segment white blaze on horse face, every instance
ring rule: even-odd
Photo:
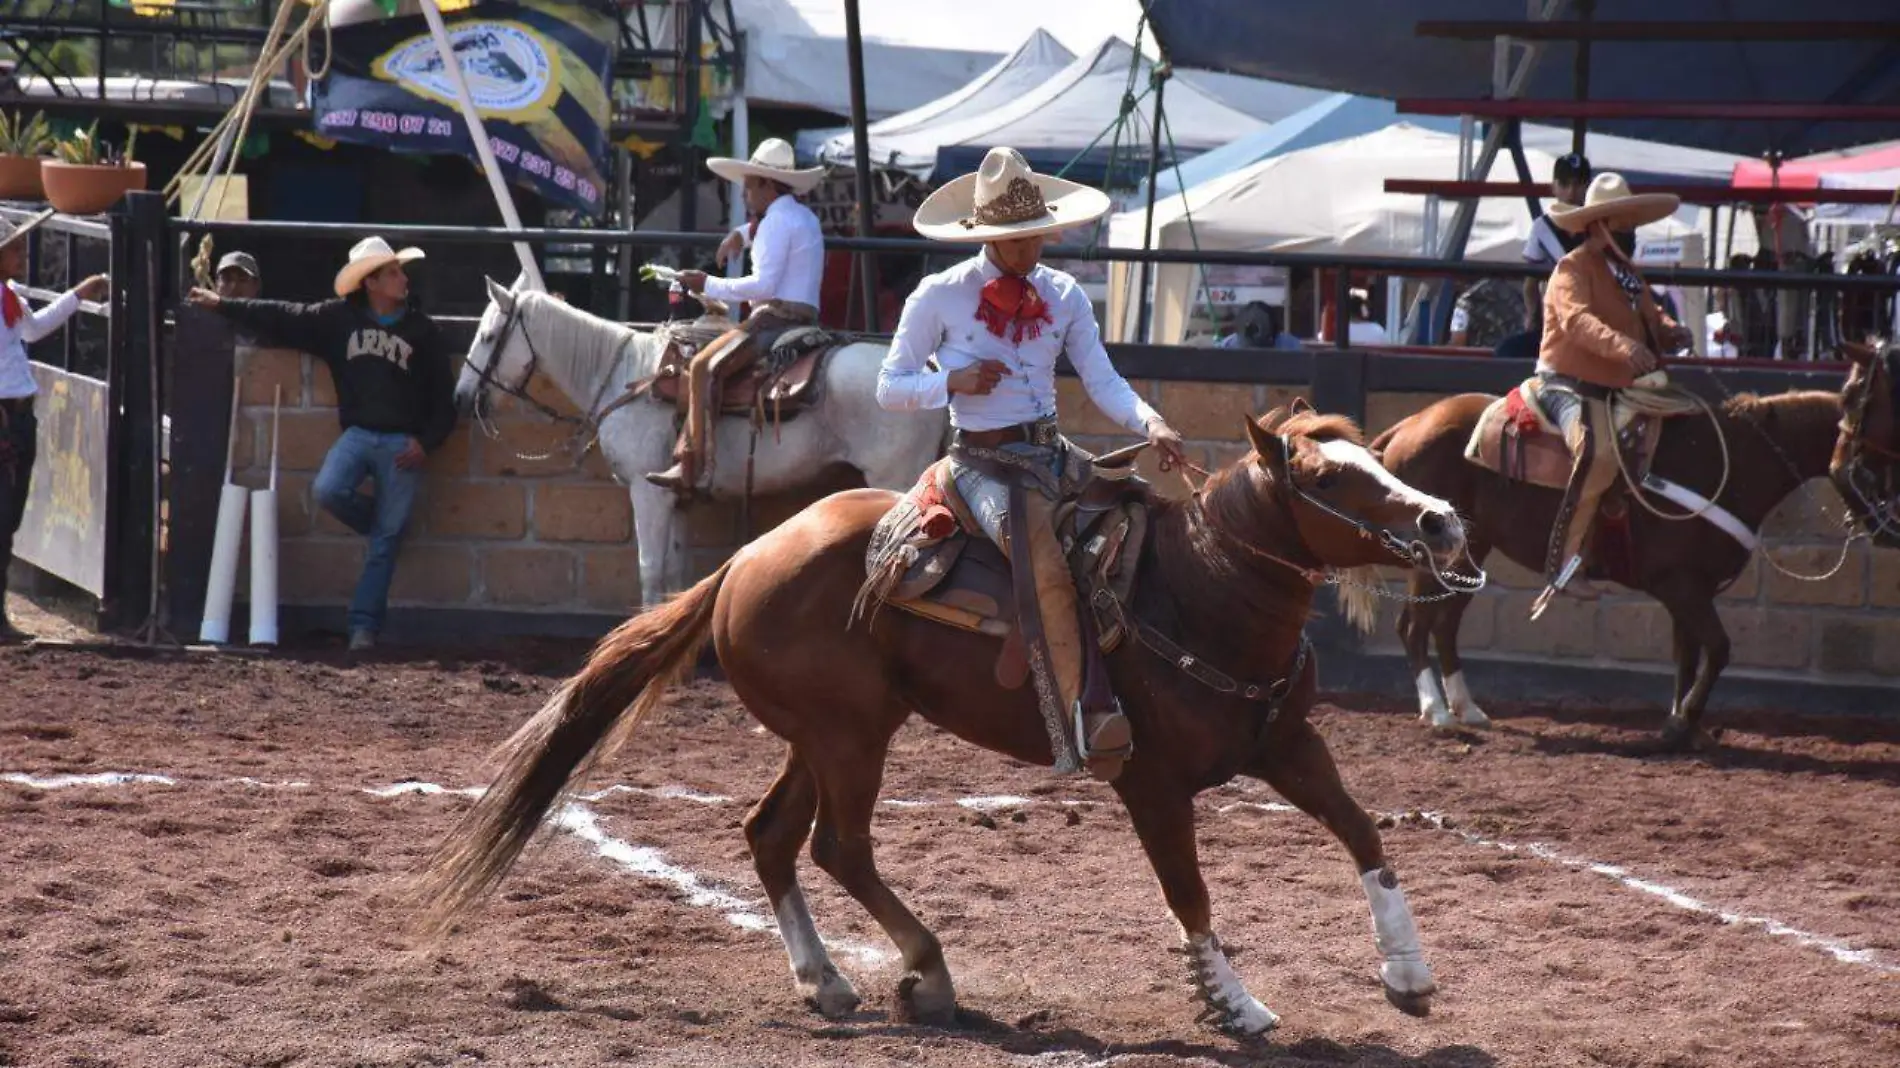
[[[1198,994],[1203,1002],[1218,1015],[1218,1021],[1224,1029],[1248,1035],[1259,1035],[1278,1025],[1279,1018],[1247,990],[1212,933],[1188,934],[1186,942]]]
[[[1433,512],[1450,519],[1456,513],[1447,501],[1427,495],[1394,476],[1364,447],[1344,439],[1331,439],[1319,443],[1317,447],[1321,456],[1338,465],[1359,470],[1373,479],[1392,497],[1421,512]]]
[[[1362,885],[1368,898],[1377,946],[1384,960],[1380,976],[1387,987],[1402,994],[1420,996],[1432,993],[1436,989],[1430,967],[1424,962],[1416,926],[1403,892],[1389,866],[1361,874]]]

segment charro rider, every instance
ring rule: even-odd
[[[1633,261],[1636,228],[1672,215],[1680,198],[1665,194],[1632,194],[1621,175],[1603,172],[1592,180],[1580,206],[1553,205],[1548,217],[1560,229],[1586,238],[1556,264],[1545,293],[1543,332],[1538,367],[1544,408],[1561,429],[1573,456],[1573,471],[1552,533],[1546,571],[1549,584],[1533,604],[1531,618],[1540,616],[1552,597],[1560,591],[1588,599],[1595,591],[1578,575],[1599,500],[1614,485],[1619,472],[1609,399],[1614,391],[1628,388],[1660,367],[1660,355],[1689,345],[1690,333],[1659,310]]]
[[[914,227],[928,239],[981,244],[976,255],[922,280],[905,305],[876,387],[879,404],[892,411],[948,407],[956,432],[950,452],[956,489],[987,536],[1009,555],[1009,503],[1021,500],[1050,679],[1035,671],[1045,713],[1052,699],[1075,728],[1080,752],[1094,775],[1113,780],[1132,749],[1132,732],[1117,703],[1086,709],[1080,704],[1083,652],[1076,588],[1053,528],[1054,496],[1084,457],[1057,432],[1055,368],[1065,353],[1093,402],[1117,424],[1146,437],[1161,453],[1163,471],[1184,460],[1180,438],[1114,369],[1102,344],[1090,300],[1072,276],[1039,263],[1046,237],[1062,229],[1093,222],[1106,213],[1111,201],[1098,190],[1035,173],[1016,150],[996,147],[987,154],[978,172],[957,178],[930,196],[915,212]],[[1032,670],[1043,654],[1030,644]],[[925,367],[933,355],[940,370]]]
[[[771,348],[774,340],[788,328],[816,323],[824,263],[823,233],[816,215],[795,196],[813,188],[823,176],[823,168],[796,169],[793,149],[787,142],[773,137],[763,142],[748,161],[719,157],[708,159],[707,167],[722,178],[743,182],[745,208],[756,221],[728,236],[718,250],[722,262],[738,255],[742,245],[749,242],[753,255],[753,273],[737,279],[710,277],[703,271],[681,271],[680,282],[687,290],[729,303],[748,302],[753,310],[744,322],[699,350],[690,361],[685,385],[686,417],[671,469],[646,475],[649,481],[688,496],[698,489],[712,469],[714,438],[710,427],[717,414],[720,384]]]

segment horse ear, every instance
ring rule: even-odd
[[[1868,365],[1877,353],[1875,347],[1844,340],[1840,344],[1840,350],[1852,363],[1864,367]]]
[[[1253,449],[1261,458],[1262,465],[1277,479],[1284,478],[1289,457],[1290,445],[1286,438],[1274,433],[1259,422],[1248,418],[1246,425],[1248,436]]]
[[[1289,407],[1289,414],[1294,415],[1317,411],[1304,395],[1295,395]]]
[[[484,279],[490,300],[506,314],[512,312],[514,301],[514,295],[511,290],[504,288],[491,277],[485,275]]]

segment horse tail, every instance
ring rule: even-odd
[[[504,878],[552,807],[581,783],[594,763],[615,753],[669,690],[691,672],[710,632],[716,597],[731,567],[731,561],[673,600],[628,619],[599,641],[582,670],[560,686],[544,706],[495,752],[503,764],[500,774],[449,835],[416,880],[411,894],[422,934],[438,937]]]

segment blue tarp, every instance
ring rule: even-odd
[[[1169,59],[1177,65],[1218,69],[1296,84],[1383,98],[1483,98],[1491,95],[1493,43],[1418,37],[1414,29],[1420,20],[1473,19],[1524,21],[1523,0],[1148,0],[1149,20]],[[1598,42],[1592,45],[1589,90],[1592,99],[1772,103],[1900,104],[1900,51],[1891,40],[1748,42]],[[1591,121],[1589,130],[1757,157],[1770,150],[1792,156],[1900,137],[1900,124],[1620,119]],[[1607,21],[1647,19],[1888,21],[1900,10],[1895,0],[1731,0],[1718,3],[1658,4],[1651,0],[1597,0],[1594,18]],[[1575,42],[1547,42],[1521,97],[1550,100],[1574,99]]]

